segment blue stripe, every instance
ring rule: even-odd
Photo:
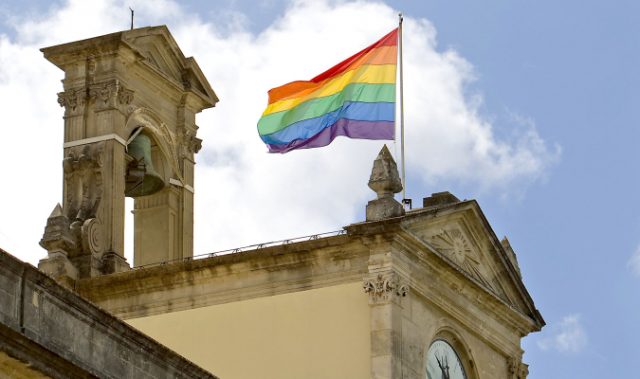
[[[366,121],[389,121],[393,122],[395,119],[395,103],[385,102],[372,103],[360,102],[345,102],[342,107],[334,111],[315,118],[304,120],[291,124],[286,128],[272,134],[260,136],[266,144],[276,145],[287,144],[295,140],[302,140],[310,138],[321,132],[325,129],[335,124],[338,120],[343,119]]]

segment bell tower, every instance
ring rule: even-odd
[[[193,242],[194,154],[200,150],[202,140],[196,137],[195,115],[205,109],[214,106],[218,99],[195,60],[184,56],[166,26],[134,29],[42,49],[45,58],[64,71],[63,92],[58,93],[58,102],[64,109],[63,182],[63,204],[57,204],[47,221],[44,234],[40,243],[49,253],[39,264],[40,269],[63,281],[96,276],[127,270],[129,266],[124,257],[124,196],[134,197],[134,266],[193,256]]]

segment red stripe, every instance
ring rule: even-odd
[[[375,43],[349,58],[343,61],[309,81],[301,80],[292,82],[273,88],[268,91],[269,98],[268,103],[270,104],[291,96],[298,96],[301,91],[312,91],[316,89],[320,83],[345,72],[351,68],[351,66],[364,56],[370,53],[378,47],[387,46],[397,46],[398,40],[398,28],[396,28]]]
[[[382,46],[397,46],[398,42],[398,28],[396,28],[375,43],[343,61],[334,66],[328,70],[313,78],[310,82],[320,82],[326,79],[339,74],[347,70],[351,64],[359,58],[375,48]]]

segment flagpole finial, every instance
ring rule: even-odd
[[[403,16],[402,12],[400,12],[398,14],[399,20],[399,24],[400,26],[403,22]]]

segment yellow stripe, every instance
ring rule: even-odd
[[[396,65],[368,65],[362,66],[357,69],[348,71],[324,83],[319,83],[319,89],[300,97],[289,98],[270,104],[263,113],[263,116],[273,113],[279,112],[290,109],[302,103],[311,99],[333,95],[343,90],[348,84],[355,83],[384,84],[391,84],[396,82]]]

